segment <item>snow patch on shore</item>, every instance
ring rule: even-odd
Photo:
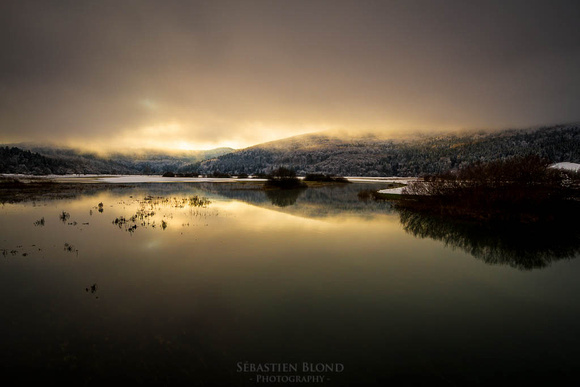
[[[378,193],[389,194],[402,194],[402,191],[404,187],[397,187],[399,188],[383,189],[378,191]]]
[[[562,162],[551,165],[550,168],[551,168],[574,171],[576,172],[580,171],[580,164],[576,163],[568,162]]]

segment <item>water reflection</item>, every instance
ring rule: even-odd
[[[177,184],[173,183],[84,191],[75,196],[35,203],[21,202],[0,206],[0,349],[8,355],[0,366],[3,375],[64,384],[105,385],[113,380],[130,385],[255,385],[255,374],[237,372],[237,362],[316,363],[341,363],[346,367],[344,373],[332,375],[326,385],[360,385],[409,384],[410,379],[428,384],[443,378],[456,385],[470,385],[475,378],[492,386],[498,376],[521,383],[522,367],[532,368],[525,382],[541,380],[537,374],[562,375],[577,364],[579,303],[568,295],[580,292],[580,262],[573,261],[531,277],[508,267],[501,270],[477,263],[435,241],[419,240],[403,230],[388,202],[358,201],[358,191],[374,185],[309,188],[290,200],[273,198],[254,185],[230,184]],[[441,226],[407,216],[406,221],[417,230],[445,229]],[[129,221],[126,227],[137,232],[119,232],[118,222]],[[497,297],[496,288],[508,291],[511,297]],[[542,359],[538,354],[557,353],[562,357]],[[550,334],[539,339],[537,325]],[[569,247],[565,234],[556,243]],[[64,212],[70,215],[64,223],[59,217]],[[43,228],[35,223],[45,218]]]
[[[306,189],[288,190],[263,190],[260,185],[219,184],[200,184],[199,188],[205,193],[236,200],[264,208],[306,218],[316,219],[343,216],[372,217],[379,213],[392,213],[391,203],[384,201],[363,201],[357,196],[361,189],[379,190],[385,188],[385,183],[365,183],[367,184],[329,185]]]
[[[460,249],[483,261],[488,264],[497,265],[507,265],[522,270],[528,270],[545,268],[553,262],[563,259],[571,259],[580,254],[580,229],[564,224],[546,223],[532,224],[499,224],[487,225],[476,223],[460,222],[448,217],[440,217],[402,209],[398,209],[400,216],[400,221],[405,231],[418,238],[429,238],[444,242],[446,246]]]
[[[273,205],[280,207],[285,207],[289,206],[294,205],[299,197],[304,191],[304,189],[287,189],[285,190],[268,190],[264,191],[266,195],[270,200]]]

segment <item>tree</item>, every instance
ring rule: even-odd
[[[535,155],[529,155],[484,163],[475,163],[457,171],[451,171],[425,177],[423,181],[413,182],[403,189],[404,195],[396,206],[468,218],[475,218],[481,220],[514,220],[532,222],[544,219],[553,220],[579,212],[580,204],[577,199],[580,195],[580,177],[577,173],[560,171],[549,167],[550,162]]]
[[[268,177],[268,181],[266,183],[266,187],[274,187],[284,189],[305,188],[306,184],[301,181],[296,177],[296,173],[292,170],[284,167],[279,167],[273,171]]]

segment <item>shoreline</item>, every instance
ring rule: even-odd
[[[0,185],[3,180],[15,180],[25,184],[28,183],[40,183],[44,182],[59,183],[88,183],[93,184],[98,183],[121,184],[160,183],[185,182],[198,183],[209,182],[228,182],[232,183],[257,182],[266,182],[268,179],[260,178],[228,178],[206,177],[164,177],[160,175],[110,175],[104,174],[86,175],[80,174],[76,175],[34,175],[12,174],[0,174]],[[406,184],[410,181],[417,180],[417,177],[376,177],[354,176],[345,176],[347,180],[354,183],[397,183]]]

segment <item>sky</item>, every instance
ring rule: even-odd
[[[304,133],[333,129],[369,132],[518,128],[580,121],[580,1],[412,1],[340,1],[183,1],[177,0],[53,1],[1,0],[0,13],[0,143],[51,141],[64,145],[113,150],[133,148],[208,149],[221,146],[242,147]]]

